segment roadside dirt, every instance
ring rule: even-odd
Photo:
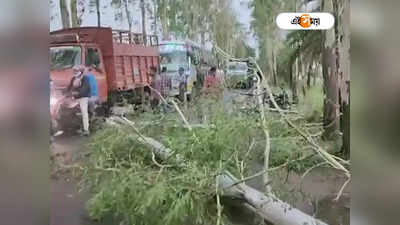
[[[61,137],[55,140],[55,142],[50,147],[52,162],[53,162],[51,178],[51,213],[50,224],[53,225],[107,225],[106,224],[94,222],[89,217],[85,205],[89,197],[88,192],[78,192],[77,181],[74,177],[71,169],[60,169],[58,165],[71,165],[79,160],[82,154],[83,154],[87,151],[86,144],[88,140],[87,138],[76,136],[71,137]]]
[[[350,225],[350,191],[351,181],[345,188],[342,195],[338,201],[334,200],[337,194],[347,178],[342,174],[332,168],[320,167],[313,170],[302,180],[301,178],[303,174],[298,174],[291,171],[288,175],[286,171],[284,171],[272,175],[272,189],[277,190],[279,194],[285,193],[281,198],[300,210],[306,213],[333,225]],[[251,186],[259,190],[263,189],[263,183],[262,179],[252,179],[247,183]],[[262,164],[255,164],[253,169],[256,171],[262,170],[263,166]]]

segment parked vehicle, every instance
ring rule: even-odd
[[[249,76],[248,70],[248,66],[246,62],[241,62],[231,61],[226,64],[226,73],[225,71],[226,77],[226,83],[228,87],[235,88],[250,88],[252,84],[252,81]]]
[[[167,76],[171,77],[172,85],[172,89],[169,94],[169,96],[179,96],[179,86],[180,80],[178,72],[180,67],[184,69],[184,73],[187,78],[186,96],[190,96],[192,94],[194,85],[197,81],[197,72],[195,66],[199,64],[200,60],[200,47],[196,44],[192,42],[176,41],[166,41],[160,43],[159,48],[161,61],[159,66],[167,68]]]
[[[151,79],[149,75],[150,67],[159,67],[159,61],[158,40],[157,36],[133,33],[126,31],[113,30],[110,28],[86,27],[82,27],[55,31],[50,33],[50,77],[53,82],[56,89],[66,89],[73,75],[72,66],[81,64],[91,67],[98,83],[100,104],[105,111],[125,96],[132,103],[143,103],[150,94],[150,87]],[[53,101],[65,101],[65,98],[57,98],[52,95]],[[52,108],[58,104],[51,104]]]
[[[179,93],[179,78],[178,74],[179,68],[183,68],[187,81],[186,94],[189,99],[193,95],[195,86],[200,87],[203,85],[204,77],[208,72],[212,66],[217,66],[217,59],[211,50],[204,47],[192,41],[188,40],[186,41],[164,41],[159,44],[160,57],[161,59],[159,66],[167,68],[167,75],[172,79],[172,89],[169,95],[172,96],[177,96]]]

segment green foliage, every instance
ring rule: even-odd
[[[210,118],[214,128],[204,129],[196,129],[195,135],[182,128],[177,128],[171,124],[164,127],[164,144],[174,150],[176,154],[182,155],[186,163],[183,167],[172,159],[161,163],[173,165],[173,168],[165,168],[161,170],[152,160],[151,153],[147,147],[138,143],[136,137],[129,128],[108,128],[95,135],[90,146],[93,152],[89,162],[86,167],[85,184],[91,189],[94,194],[93,198],[87,203],[92,218],[101,219],[110,214],[123,220],[128,224],[207,224],[214,223],[216,218],[216,210],[211,207],[215,190],[215,177],[218,173],[219,164],[222,163],[223,168],[233,170],[235,163],[230,158],[233,152],[248,148],[248,136],[254,133],[256,126],[253,122],[244,118],[235,118],[218,115]],[[149,126],[141,131],[146,135],[150,136],[156,131]],[[109,171],[111,167],[114,171]]]
[[[131,118],[135,123],[142,134],[156,139],[174,151],[174,155],[179,154],[184,161],[184,165],[176,161],[176,157],[172,156],[166,161],[155,158],[158,164],[173,166],[161,168],[153,161],[151,149],[137,141],[138,137],[130,127],[110,127],[98,132],[92,139],[90,146],[92,153],[85,168],[83,185],[91,190],[93,196],[88,203],[88,208],[92,218],[101,220],[110,215],[123,221],[126,225],[156,224],[165,225],[188,224],[211,224],[215,223],[217,216],[214,197],[215,193],[215,177],[223,170],[228,170],[238,177],[242,175],[251,175],[254,163],[258,163],[262,160],[265,147],[265,138],[259,123],[259,113],[239,112],[226,113],[226,105],[211,100],[197,99],[193,104],[199,104],[203,113],[207,113],[207,122],[211,126],[200,128],[195,128],[193,133],[183,127],[182,123],[176,114],[171,113],[161,117],[156,114],[142,114]],[[293,130],[275,116],[268,115],[268,126],[271,137],[271,144],[270,167],[274,167],[299,158],[308,153],[297,147],[304,144]],[[291,170],[302,170],[302,162],[288,164]],[[184,110],[185,115],[191,114],[194,107],[189,107],[189,110]],[[241,171],[239,164],[243,161],[245,171]],[[145,124],[144,121],[154,121],[154,124]],[[197,118],[193,118],[188,122],[193,123]],[[254,148],[249,151],[251,144]]]
[[[303,113],[305,117],[305,119],[309,122],[320,122],[323,114],[323,105],[324,97],[321,86],[315,86],[306,92],[306,94],[300,101],[299,107],[299,111]]]

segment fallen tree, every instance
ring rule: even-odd
[[[269,134],[269,127],[265,118],[265,114],[262,101],[258,98],[258,103],[261,120],[256,126],[261,129],[265,135],[264,164],[264,170],[249,177],[262,176],[264,182],[265,194],[246,185],[245,183],[250,177],[244,178],[243,173],[243,161],[237,160],[238,152],[236,155],[237,166],[241,179],[238,179],[230,173],[227,167],[220,166],[220,170],[210,176],[215,177],[215,191],[214,195],[206,195],[206,199],[215,196],[217,200],[217,224],[221,224],[220,220],[222,209],[220,202],[220,196],[230,198],[237,200],[245,207],[251,210],[260,217],[272,224],[280,225],[326,224],[292,207],[279,199],[271,192],[268,172],[273,169],[269,168],[270,141]],[[177,105],[172,102],[177,111],[182,118],[185,128],[193,135],[189,138],[192,142],[186,145],[187,149],[179,148],[182,154],[178,154],[154,139],[147,136],[142,135],[136,127],[134,123],[123,117],[117,117],[111,118],[107,121],[114,125],[126,125],[132,127],[135,133],[129,135],[133,141],[138,142],[142,145],[147,146],[146,150],[152,149],[152,162],[147,162],[153,164],[160,168],[156,180],[158,180],[160,173],[168,168],[169,173],[178,167],[185,168],[190,163],[197,164],[198,158],[203,156],[198,154],[193,157],[186,158],[188,152],[192,152],[194,145],[200,146],[207,143],[198,141],[198,133],[194,131],[194,127],[190,125]],[[308,133],[302,131],[289,120],[273,99],[272,100],[280,115],[283,117],[290,127],[297,131],[306,141],[310,143],[314,151],[326,161],[325,163],[343,171],[348,175],[348,171],[343,165],[343,161],[338,162],[336,158],[329,154],[316,143]],[[258,96],[262,89],[259,81],[254,96]],[[215,164],[211,163],[199,168],[206,169],[215,168]],[[187,190],[182,192],[181,186],[185,186],[179,184],[177,193],[187,193]],[[221,160],[231,160],[220,156],[216,161]],[[186,169],[186,177],[191,177],[191,173]],[[188,201],[188,194],[184,194],[184,201]],[[218,125],[210,129],[203,129],[206,130],[218,129]],[[269,89],[268,85],[264,80],[263,84]],[[156,157],[160,159],[163,163],[158,162]],[[176,204],[187,204],[185,203],[173,203]],[[188,188],[190,194],[192,189]],[[230,142],[224,142],[225,145]],[[174,158],[171,164],[171,158]],[[168,224],[169,219],[166,219],[167,223]],[[271,92],[267,91],[270,96]],[[174,201],[172,198],[168,200]],[[209,148],[208,151],[213,150]],[[204,158],[201,160],[208,160]],[[167,165],[162,164],[169,163]]]
[[[327,224],[310,216],[282,201],[271,194],[265,194],[255,189],[250,187],[240,180],[236,178],[228,171],[224,171],[217,175],[218,191],[219,189],[218,195],[221,195],[225,197],[233,198],[242,202],[243,206],[253,211],[263,219],[275,225],[299,225],[310,224],[325,225]],[[130,127],[136,132],[131,135],[134,139],[149,147],[148,149],[159,158],[164,161],[167,161],[173,155],[173,151],[152,138],[142,135],[131,121],[123,117],[112,117],[108,119],[108,123],[115,126],[125,125]],[[175,154],[176,162],[183,164],[185,163],[183,157]],[[153,156],[153,161],[161,167],[166,166],[156,162]]]

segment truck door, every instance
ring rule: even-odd
[[[99,93],[99,97],[102,103],[107,101],[108,94],[107,89],[107,83],[105,67],[100,49],[95,46],[89,46],[86,48],[85,61],[85,65],[90,68],[91,68],[91,73],[95,76],[98,83]]]

